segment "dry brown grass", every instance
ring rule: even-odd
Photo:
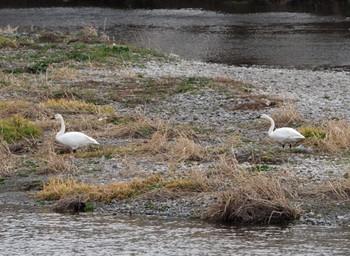
[[[26,101],[32,101],[34,102],[38,100],[46,99],[50,93],[50,86],[45,75],[35,75],[26,73],[16,74],[8,74],[0,71],[0,92],[6,93],[10,95],[12,99],[17,100],[15,99],[22,100],[24,94]]]
[[[3,117],[11,117],[14,115],[18,114],[26,118],[33,119],[40,119],[46,116],[53,115],[53,112],[49,109],[44,106],[30,102],[21,100],[6,100],[8,101],[4,101],[0,102],[0,116]]]
[[[66,99],[60,98],[62,99],[49,99],[46,101],[40,104],[55,111],[55,113],[61,113],[80,114],[84,114],[88,113],[93,114],[101,113],[106,114],[115,114],[115,110],[112,107],[108,106],[98,106],[92,103],[87,102],[78,100],[70,99]]]
[[[305,143],[316,148],[319,152],[338,154],[345,153],[349,153],[350,149],[350,123],[344,120],[330,120],[316,126],[307,126],[302,128],[301,132],[306,138]]]
[[[51,68],[49,72],[48,70],[49,75],[52,80],[74,80],[78,78],[78,74],[77,70],[72,68],[66,67],[60,67],[62,68],[53,69]]]
[[[43,189],[37,193],[37,198],[41,200],[59,200],[63,198],[71,197],[80,195],[90,201],[110,202],[113,199],[122,200],[143,194],[152,190],[163,189],[175,189],[192,191],[196,192],[201,189],[201,186],[193,181],[182,179],[171,179],[167,180],[159,174],[154,174],[144,179],[134,179],[129,182],[115,182],[103,185],[81,182],[76,181],[72,179],[52,178],[44,185]]]
[[[325,128],[324,128],[326,132],[325,147],[329,152],[336,153],[345,151],[349,152],[350,144],[350,124],[345,121],[342,120],[338,121],[329,121],[325,123]]]
[[[253,173],[238,168],[235,157],[222,157],[218,170],[212,175],[216,179],[210,184],[218,189],[218,198],[217,202],[209,207],[203,214],[203,218],[219,222],[242,223],[268,223],[281,222],[293,220],[298,218],[302,211],[300,207],[291,201],[292,193],[290,186],[285,184],[290,183],[290,179],[286,182],[272,173],[255,172]]]
[[[279,127],[286,126],[297,123],[306,121],[304,119],[298,111],[292,101],[287,101],[280,107],[275,109],[271,112],[271,116]]]
[[[9,148],[8,144],[4,141],[0,139],[0,178],[12,176],[12,170],[11,165],[12,155]]]
[[[81,31],[81,33],[83,36],[92,37],[98,37],[98,28],[91,25],[85,25]]]
[[[71,159],[65,156],[57,155],[54,150],[54,147],[52,141],[48,141],[43,145],[42,146],[37,154],[37,155],[41,156],[39,168],[39,173],[42,174],[51,174],[74,173],[77,169],[77,168],[71,160]]]
[[[152,136],[150,140],[148,140],[146,144],[144,146],[145,151],[149,152],[152,154],[158,154],[167,152],[169,149],[169,143],[168,139],[167,134],[166,132],[156,131]]]
[[[17,27],[13,27],[9,25],[8,25],[4,27],[0,27],[0,33],[8,34],[12,34],[13,35],[17,33],[18,27],[17,25]]]
[[[176,162],[182,162],[190,160],[193,161],[200,161],[207,160],[208,158],[208,153],[207,149],[196,143],[195,142],[184,135],[180,135],[180,136],[176,138],[174,143],[171,147],[170,151],[172,156],[172,160]]]

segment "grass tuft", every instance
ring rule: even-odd
[[[44,185],[43,190],[39,191],[36,197],[41,200],[58,200],[69,197],[81,195],[91,201],[102,202],[109,202],[113,199],[122,200],[134,197],[143,194],[152,190],[163,189],[174,189],[190,191],[200,191],[203,187],[194,180],[194,181],[182,179],[165,180],[160,174],[154,174],[144,179],[134,179],[129,182],[116,182],[103,185],[79,182],[72,179],[52,178]]]
[[[223,192],[219,193],[218,201],[214,205],[213,204],[205,214],[205,218],[208,219],[219,222],[240,223],[278,223],[291,221],[299,218],[302,210],[290,201],[288,192],[281,184],[278,179],[259,174],[246,179],[242,185]]]
[[[16,39],[14,38],[9,37],[1,35],[0,36],[0,48],[8,48],[6,47],[12,48],[16,48],[18,47],[18,43]]]
[[[326,153],[336,153],[334,154],[343,153],[349,153],[350,149],[350,124],[343,120],[330,120],[318,126],[308,126],[301,129],[301,133],[306,137],[305,143],[318,149],[318,151]]]
[[[198,161],[205,160],[207,157],[207,150],[203,147],[195,142],[184,135],[180,135],[179,137],[175,139],[175,142],[171,149],[171,153],[174,159],[174,161],[179,162],[188,161],[186,160]]]
[[[77,70],[72,68],[66,67],[60,67],[62,68],[54,69],[50,70],[50,78],[54,80],[73,80],[77,78],[78,77]]]
[[[280,107],[275,109],[271,112],[271,116],[274,120],[275,122],[279,124],[280,127],[285,126],[292,125],[292,124],[304,122],[304,119],[298,111],[293,103],[289,101],[286,101],[283,106]]]
[[[42,132],[39,127],[38,127],[30,121],[19,115],[14,115],[14,116],[8,119],[0,119],[0,137],[4,139],[7,143],[12,143],[21,140],[25,138],[31,139],[33,138],[37,138],[41,136]]]

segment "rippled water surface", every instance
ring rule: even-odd
[[[86,7],[82,8],[70,8],[38,8],[16,9],[0,9],[0,26],[10,25],[19,26],[21,30],[42,29],[76,29],[88,24],[97,26],[115,39],[138,46],[147,47],[179,55],[186,58],[204,61],[240,65],[257,65],[317,68],[331,67],[350,68],[350,18],[345,16],[323,16],[305,13],[291,12],[267,12],[238,14],[209,11],[198,9],[121,9]]]
[[[115,215],[97,214],[64,215],[41,210],[37,208],[20,206],[0,205],[0,213],[2,225],[0,227],[0,255],[283,255],[348,255],[349,249],[350,228],[332,227],[299,226],[281,227],[233,227],[210,224],[198,221],[191,221],[150,217],[131,217]]]

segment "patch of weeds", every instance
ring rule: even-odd
[[[0,176],[0,186],[3,186],[5,183],[7,179],[8,178],[1,178]]]
[[[84,172],[89,173],[94,173],[101,172],[104,170],[101,168],[91,168],[93,169],[88,169]]]
[[[317,140],[321,140],[326,138],[327,134],[326,132],[316,127],[309,126],[301,129],[300,132],[305,138],[312,138]]]
[[[276,169],[268,165],[264,164],[262,165],[256,165],[251,167],[250,170],[251,171],[259,171],[257,172],[264,171],[262,172],[271,171],[272,169]]]
[[[83,210],[85,212],[92,212],[96,209],[95,205],[91,202],[87,202],[86,201],[85,206]]]
[[[26,72],[33,74],[40,74],[46,72],[46,71],[48,67],[48,63],[43,61],[38,61],[40,62],[37,62],[31,65],[26,68]]]
[[[41,129],[30,121],[19,115],[14,115],[14,116],[8,119],[0,119],[0,137],[1,137],[8,143],[12,143],[16,141],[18,141],[25,138],[31,139],[32,138],[38,138],[42,133]]]
[[[11,38],[6,36],[0,35],[0,48],[4,48],[8,47],[12,48],[16,48],[18,47],[18,43],[16,39],[17,38]]]
[[[173,91],[176,93],[183,93],[194,90],[194,89],[208,85],[208,80],[206,79],[195,77],[190,77],[182,81],[182,82],[179,87],[178,87]]]
[[[94,52],[91,55],[91,59],[94,60],[103,61],[109,56],[116,56],[121,55],[128,58],[125,59],[130,59],[127,57],[130,52],[130,50],[128,46],[124,45],[117,45],[113,44],[111,45],[101,45],[95,48]]]

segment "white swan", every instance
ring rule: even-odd
[[[268,131],[268,136],[281,144],[284,149],[285,144],[289,144],[290,148],[292,147],[291,143],[295,143],[304,139],[305,139],[305,137],[293,128],[286,127],[275,129],[275,123],[273,119],[269,116],[265,114],[261,114],[261,118],[266,119],[270,121],[271,125]]]
[[[92,144],[99,144],[96,140],[90,137],[83,133],[79,132],[69,132],[65,133],[65,125],[64,120],[61,114],[56,114],[55,117],[56,120],[60,120],[61,125],[61,129],[60,130],[56,135],[55,137],[57,141],[66,146],[69,146],[75,153],[77,148],[85,146]]]

